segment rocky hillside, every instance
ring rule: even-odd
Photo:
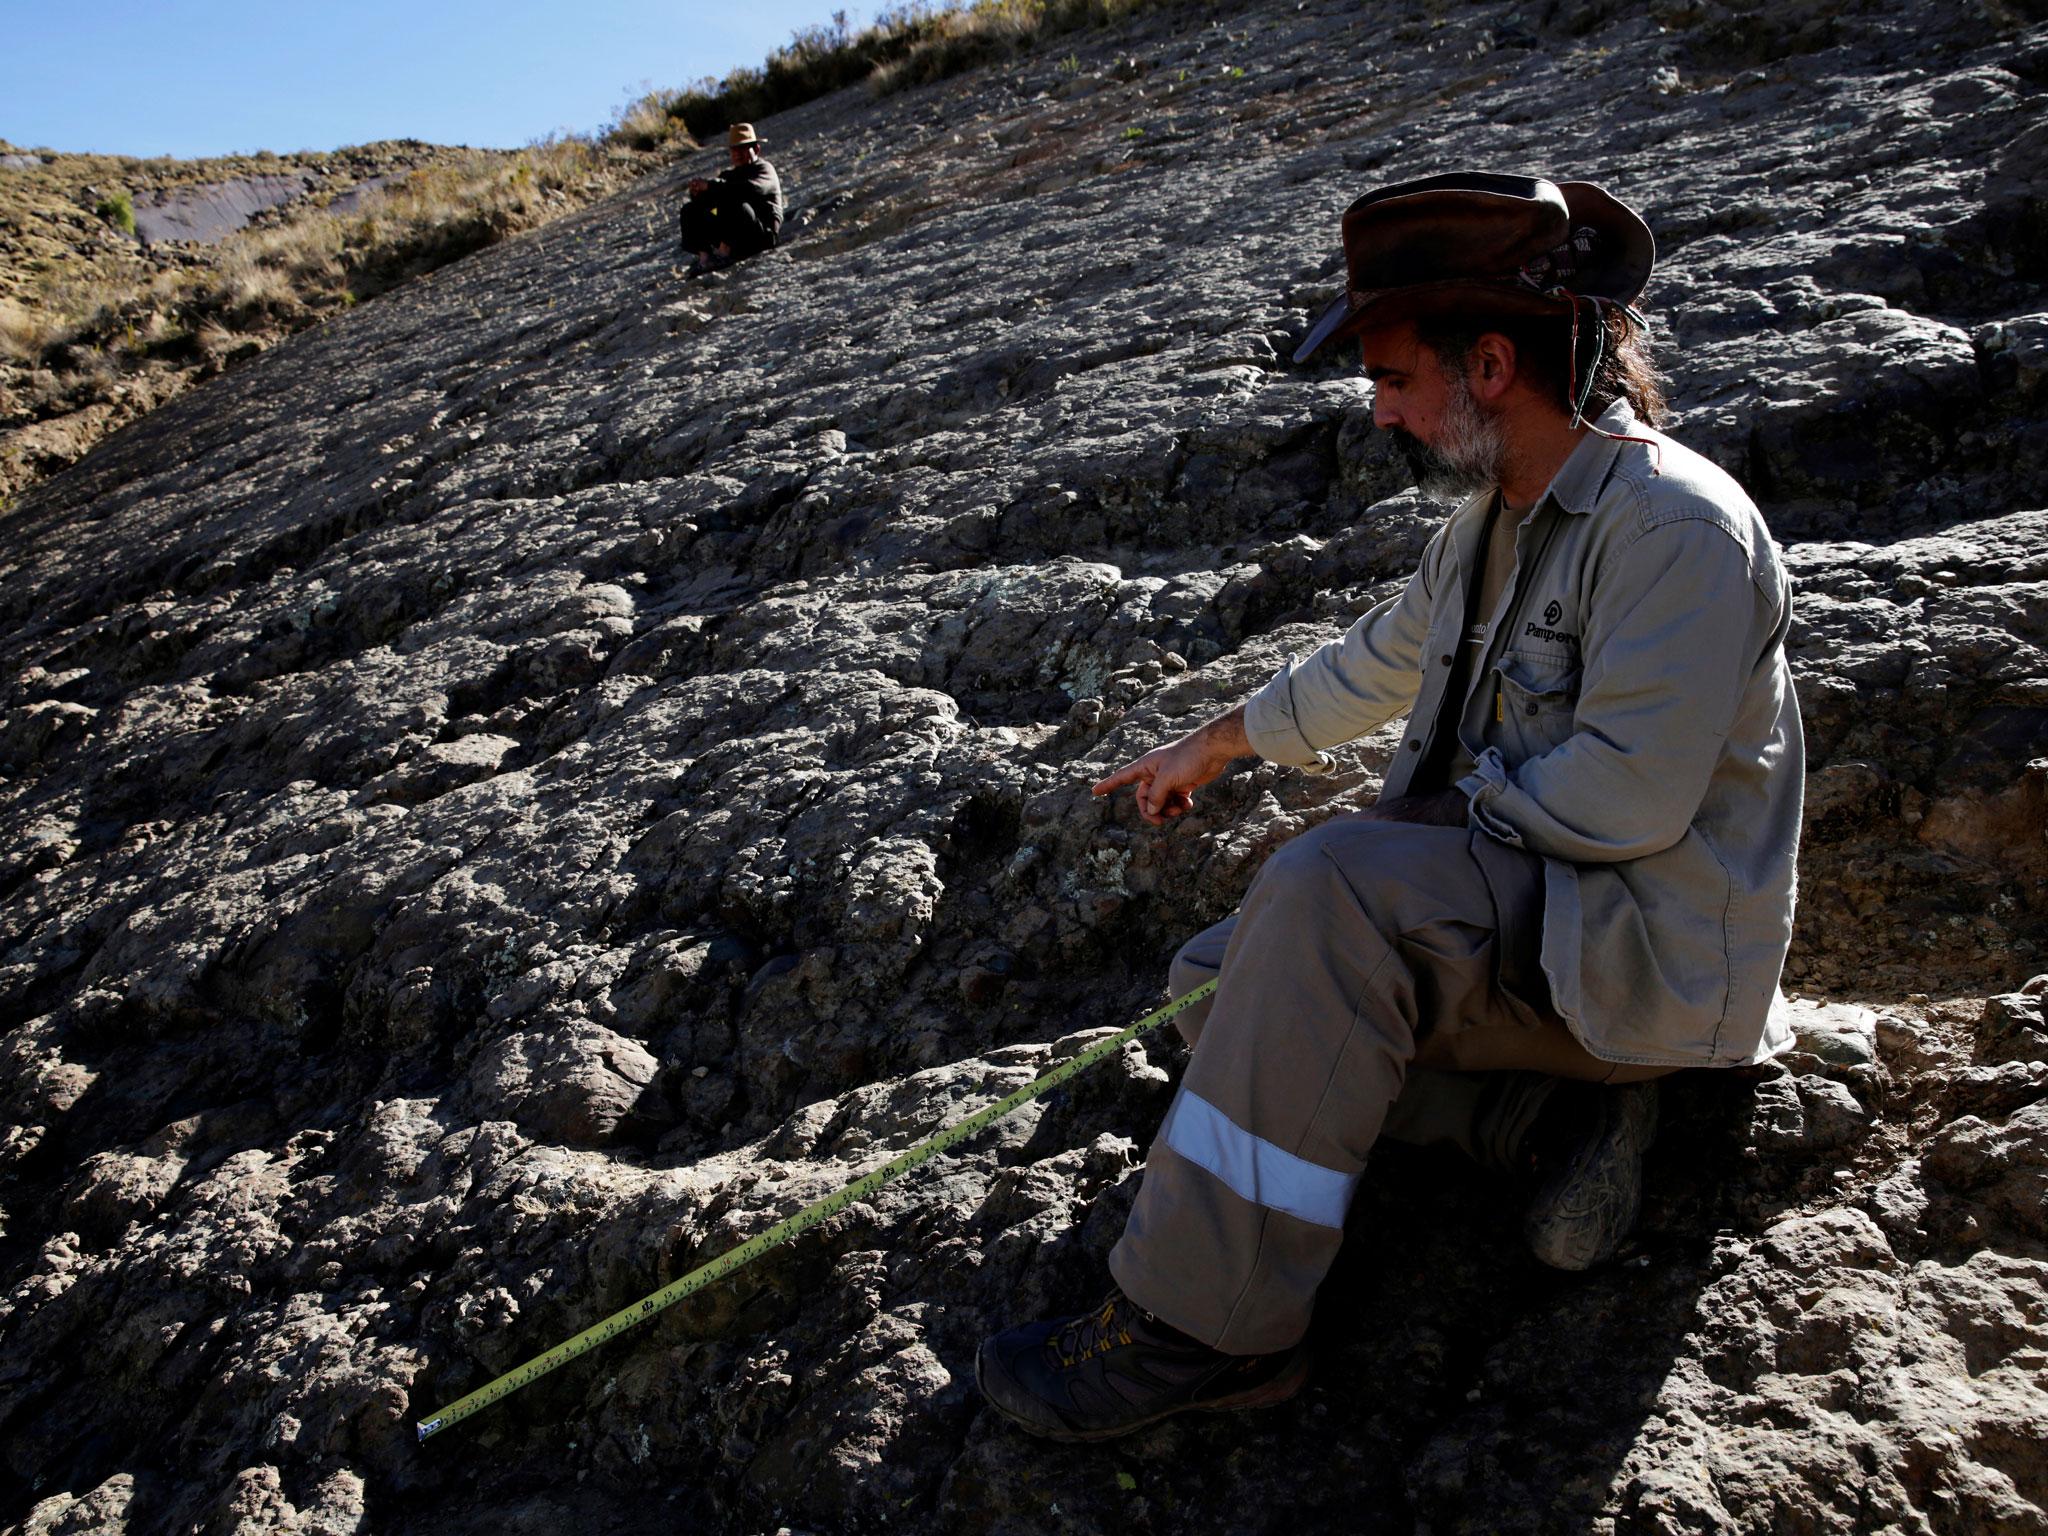
[[[145,287],[150,280],[205,261],[203,248],[258,219],[272,220],[342,201],[344,211],[368,191],[470,152],[408,140],[381,142],[332,152],[270,153],[191,159],[65,153],[46,149],[24,149],[0,139],[0,294],[27,307],[42,307],[49,296],[72,287]]]
[[[336,151],[186,160],[23,151],[0,139],[0,511],[17,492],[79,459],[98,441],[196,382],[202,382],[348,305],[608,194],[673,157],[661,136],[647,135],[638,154],[622,142],[561,138],[510,152],[390,140]]]
[[[154,413],[23,498],[0,524],[0,1205],[0,1528],[43,1536],[98,1532],[1983,1532],[2048,1529],[2048,425],[2047,25],[2031,4],[1469,4],[1373,9],[1307,0],[1148,20],[1045,59],[876,101],[850,92],[768,122],[797,216],[782,250],[699,286],[671,280],[671,174],[353,310]],[[1791,967],[1803,1045],[1771,1069],[1674,1079],[1643,1229],[1624,1263],[1582,1278],[1540,1271],[1517,1246],[1511,1190],[1402,1148],[1377,1158],[1321,1310],[1316,1384],[1263,1416],[1178,1421],[1103,1449],[1046,1448],[983,1413],[971,1381],[977,1339],[1016,1317],[1092,1302],[1180,1058],[1156,1038],[606,1349],[419,1447],[412,1421],[783,1216],[1148,1007],[1176,942],[1229,909],[1276,841],[1373,793],[1390,738],[1369,738],[1327,779],[1249,767],[1168,833],[1086,793],[1098,771],[1242,694],[1402,580],[1438,517],[1378,442],[1354,365],[1281,362],[1337,284],[1336,217],[1364,186],[1463,163],[1595,175],[1645,207],[1665,253],[1650,299],[1686,437],[1741,474],[1767,510],[1799,584],[1794,650],[1812,760],[1801,928]]]

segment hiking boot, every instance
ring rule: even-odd
[[[985,1340],[977,1356],[976,1381],[990,1405],[1025,1431],[1057,1441],[1089,1441],[1117,1437],[1179,1412],[1253,1407],[1279,1403],[1297,1393],[1310,1374],[1307,1345],[1273,1354],[1249,1356],[1225,1354],[1186,1336],[1114,1290],[1095,1312],[1014,1327]]]
[[[1540,1262],[1567,1271],[1585,1270],[1611,1259],[1634,1227],[1641,1207],[1644,1157],[1653,1140],[1657,1121],[1657,1083],[1646,1081],[1618,1086],[1562,1084],[1547,1103],[1535,1129],[1538,1184],[1524,1215],[1523,1232],[1532,1253]]]

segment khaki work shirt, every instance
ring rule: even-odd
[[[1493,611],[1466,698],[1448,711],[1443,698],[1463,623],[1466,585],[1492,490],[1463,504],[1431,541],[1407,587],[1305,659],[1293,659],[1246,705],[1247,736],[1263,758],[1315,770],[1329,765],[1323,749],[1351,740],[1408,710],[1410,727],[1385,775],[1384,797],[1405,794],[1425,756],[1427,728],[1456,728],[1474,765],[1458,786],[1469,796],[1471,824],[1502,843],[1542,856],[1546,872],[1542,959],[1555,1007],[1587,1050],[1608,1061],[1661,1065],[1748,1064],[1785,1050],[1791,1034],[1772,1008],[1791,933],[1804,772],[1803,740],[1784,644],[1790,613],[1789,585],[1760,514],[1738,484],[1710,461],[1638,423],[1624,402],[1597,419],[1601,430],[1649,438],[1655,447],[1587,434],[1515,532],[1515,566]]]

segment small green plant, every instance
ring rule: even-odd
[[[1126,141],[1142,138],[1145,130],[1139,125],[1130,125],[1125,128],[1122,136]]]
[[[94,209],[95,216],[131,237],[137,232],[132,199],[126,191],[120,191],[101,199]]]
[[[1061,74],[1072,77],[1078,75],[1082,67],[1078,54],[1070,53],[1058,62],[1058,69]]]

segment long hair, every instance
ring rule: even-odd
[[[1573,387],[1584,390],[1589,369],[1593,377],[1585,414],[1595,416],[1619,399],[1626,399],[1641,423],[1660,426],[1668,409],[1662,381],[1651,357],[1642,328],[1621,305],[1600,304],[1597,323],[1590,306],[1579,307],[1577,358],[1572,357],[1573,322],[1569,316],[1480,316],[1461,314],[1418,321],[1418,336],[1447,369],[1463,374],[1477,338],[1490,333],[1503,335],[1515,346],[1518,372],[1571,412]]]

